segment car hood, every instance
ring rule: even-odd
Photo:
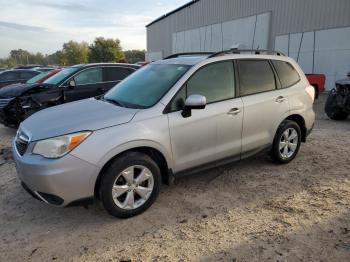
[[[83,100],[48,108],[38,112],[31,116],[21,123],[20,128],[23,131],[30,137],[31,141],[34,141],[81,131],[93,131],[126,123],[132,120],[135,115],[140,109],[134,109],[119,107],[104,101],[98,100],[94,98]]]
[[[36,83],[32,84],[27,84],[15,83],[17,84],[13,84],[5,86],[1,88],[0,89],[0,98],[11,98],[16,97],[21,95],[25,92],[29,90],[38,86],[40,85]]]

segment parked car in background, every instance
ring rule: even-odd
[[[152,62],[145,61],[141,61],[134,64],[137,64],[135,65],[144,66],[148,64]]]
[[[42,72],[47,72],[58,68],[50,67],[36,67],[32,69]]]
[[[3,92],[0,88],[0,121],[7,126],[18,126],[20,122],[32,114],[45,108],[69,102],[101,95],[138,69],[139,66],[128,64],[109,64],[95,64],[77,65],[63,69],[40,84],[33,84],[15,88],[6,88]]]
[[[15,69],[33,69],[39,67],[43,66],[42,65],[36,64],[30,64],[28,65],[20,65],[14,68]]]
[[[346,79],[338,80],[335,84],[335,88],[331,90],[328,96],[325,106],[325,111],[328,117],[333,120],[343,120],[347,119],[350,114],[350,72],[349,72]]]
[[[325,87],[326,77],[324,74],[306,74],[306,76],[309,82],[315,89],[315,98],[317,99],[319,95],[325,91]]]
[[[12,70],[7,70],[0,72],[0,88],[7,85],[15,83],[24,83],[28,80],[41,73],[41,72],[35,70],[27,69],[16,69]]]
[[[269,149],[271,156],[277,163],[286,164],[295,158],[301,145],[313,128],[315,117],[313,106],[315,92],[297,63],[292,59],[279,54],[269,55],[258,49],[253,55],[235,50],[211,54],[199,54],[175,55],[143,67],[98,99],[94,98],[46,109],[31,116],[21,124],[13,144],[14,156],[19,177],[24,188],[35,198],[56,206],[76,205],[90,202],[94,197],[101,200],[105,208],[111,215],[124,218],[137,215],[149,208],[157,197],[162,183],[172,181],[174,177],[248,157],[264,149]]]

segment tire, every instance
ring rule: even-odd
[[[337,95],[335,90],[333,89],[329,94],[329,95],[326,101],[325,107],[325,111],[328,117],[333,120],[343,120],[347,119],[348,115],[347,113],[342,110],[342,108],[337,105],[337,101],[336,97]]]
[[[140,214],[146,210],[151,206],[158,196],[161,184],[161,173],[157,164],[148,155],[137,152],[129,152],[115,159],[103,175],[100,188],[100,197],[103,205],[107,212],[113,216],[120,218],[128,218]],[[140,174],[144,174],[140,180],[147,179],[139,183],[137,180],[141,178]],[[140,197],[142,193],[144,197]]]
[[[301,142],[301,131],[300,127],[296,122],[289,120],[284,120],[281,124],[276,132],[271,151],[271,156],[273,160],[277,163],[284,164],[291,162],[296,156],[300,148]],[[290,140],[289,139],[296,135],[297,136]],[[288,137],[286,135],[288,130]]]

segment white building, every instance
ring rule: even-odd
[[[292,57],[297,60],[306,73],[322,73],[327,75],[326,89],[331,89],[334,85],[335,80],[344,78],[350,70],[350,0],[195,0],[161,17],[147,25],[147,60],[154,60],[160,59],[173,53],[207,51],[218,51],[229,49],[234,45],[240,44],[253,49],[270,49],[280,51]]]

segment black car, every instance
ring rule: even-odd
[[[22,86],[6,87],[0,89],[0,123],[9,126],[15,127],[26,118],[36,112],[45,108],[61,104],[78,100],[102,95],[103,94],[139,68],[139,66],[130,64],[106,64],[90,64],[78,65],[66,68],[39,84],[26,85]]]
[[[343,120],[347,119],[350,114],[350,71],[347,76],[348,76],[348,78],[336,81],[336,85],[335,88],[330,91],[325,105],[325,111],[329,118],[333,120]]]
[[[0,88],[4,86],[9,85],[15,83],[24,83],[28,80],[41,73],[42,72],[36,71],[38,70],[20,69],[16,69],[12,70],[7,70],[0,72]]]

